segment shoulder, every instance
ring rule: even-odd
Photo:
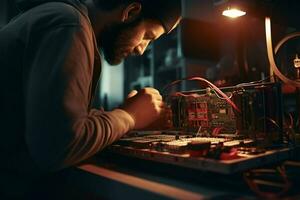
[[[85,23],[87,23],[88,20],[86,16],[77,8],[76,7],[66,3],[60,2],[48,2],[50,3],[45,3],[35,7],[31,9],[24,13],[24,18],[28,18],[32,19],[30,23],[35,26],[38,27],[45,27],[52,26],[50,27],[60,26],[75,25],[73,26],[79,25],[79,26]]]

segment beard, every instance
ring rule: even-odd
[[[101,49],[103,56],[104,54],[104,59],[111,65],[116,65],[120,64],[127,55],[124,55],[124,52],[122,52],[122,48],[129,46],[127,43],[130,37],[128,33],[129,33],[132,28],[137,25],[140,21],[141,20],[137,19],[135,21],[128,23],[121,23],[115,24],[105,27],[97,39],[99,48]]]

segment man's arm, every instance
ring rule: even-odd
[[[29,151],[33,158],[40,167],[46,170],[54,170],[77,163],[91,156],[120,137],[129,130],[134,127],[134,120],[128,113],[120,109],[117,109],[111,112],[103,112],[96,110],[88,110],[94,60],[94,49],[91,34],[81,26],[73,25],[66,25],[43,31],[30,40],[29,44],[30,46],[27,50],[28,54],[24,65],[29,67],[29,73],[25,75],[25,93],[26,133],[25,138]]]

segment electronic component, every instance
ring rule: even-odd
[[[109,147],[107,153],[113,154],[116,153],[120,155],[149,160],[181,166],[189,168],[204,170],[228,174],[242,171],[280,161],[289,158],[291,149],[285,148],[272,149],[270,150],[256,146],[256,143],[251,139],[239,139],[220,137],[196,137],[184,134],[178,134],[178,132],[161,131],[160,135],[156,130],[153,135],[149,132],[145,133],[141,131],[133,136],[129,136],[122,138]]]
[[[166,104],[169,106],[171,113],[172,128],[167,130],[148,132],[138,131],[128,134],[109,147],[109,152],[143,159],[172,164],[195,169],[205,170],[223,173],[234,173],[271,163],[280,161],[289,157],[291,148],[283,148],[281,86],[277,83],[259,83],[253,84],[245,83],[232,87],[222,88],[220,89],[201,77],[191,78],[186,80],[199,80],[208,84],[210,88],[203,90],[180,92],[169,95],[164,98]],[[176,81],[170,84],[178,83],[180,81]]]
[[[184,154],[188,153],[194,155],[192,156],[199,155],[205,155],[209,150],[221,145],[223,147],[229,149],[235,147],[246,147],[253,144],[253,140],[249,139],[237,140],[236,139],[208,137],[191,137],[187,135],[166,135],[162,133],[161,135],[145,135],[137,137],[128,137],[122,138],[114,144],[140,149],[153,149],[159,151],[170,152],[178,154]],[[206,153],[202,152],[205,151]]]
[[[266,143],[262,145],[270,146],[276,144],[282,143],[282,117],[281,86],[277,83],[266,83],[262,84],[242,84],[232,87],[223,88],[224,93],[235,103],[240,110],[238,113],[224,98],[219,96],[214,90],[210,89],[177,93],[173,94],[166,98],[167,103],[172,111],[172,116],[173,128],[198,135],[207,135],[214,137],[225,135],[233,137],[239,135],[260,141]]]
[[[209,133],[213,136],[214,135],[218,135],[221,131],[234,134],[237,128],[236,125],[236,121],[233,109],[225,100],[218,98],[215,94],[208,93],[195,96],[172,96],[169,102],[173,113],[173,117],[172,117],[174,128],[182,128],[187,131],[191,132],[204,133]]]

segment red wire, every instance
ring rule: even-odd
[[[240,113],[241,113],[240,109],[236,106],[236,104],[232,101],[231,100],[226,94],[219,89],[219,88],[209,81],[203,78],[199,77],[189,77],[191,78],[186,78],[179,80],[174,81],[167,85],[163,88],[163,91],[168,88],[185,80],[193,80],[200,81],[204,82],[210,86],[224,98],[234,109]]]
[[[191,97],[197,97],[200,95],[196,94],[186,94],[179,92],[177,92],[173,95],[178,96]]]
[[[251,172],[253,171],[248,172],[249,174],[250,175],[245,175],[248,173],[244,173],[243,178],[244,176],[244,179],[252,191],[253,191],[260,196],[265,198],[268,199],[276,199],[287,192],[289,189],[291,185],[290,181],[289,181],[287,176],[285,170],[279,167],[278,166],[277,171],[283,180],[285,184],[284,188],[279,192],[278,193],[268,192],[261,191],[257,183],[255,183],[255,179],[252,179],[255,177],[251,177],[256,173]]]

